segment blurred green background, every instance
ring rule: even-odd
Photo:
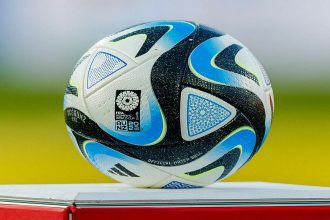
[[[237,38],[247,45],[264,65],[271,79],[275,96],[275,116],[269,136],[262,149],[249,163],[225,181],[263,181],[330,186],[330,61],[330,15],[328,11],[330,3],[325,1],[298,1],[290,0],[282,3],[277,1],[178,1],[153,1],[149,0],[133,1],[40,1],[15,1],[0,1],[0,138],[0,184],[23,183],[92,183],[113,181],[99,172],[80,156],[71,142],[65,128],[62,107],[64,90],[71,71],[79,57],[96,41],[114,32],[136,23],[153,20],[170,19],[192,20],[213,26]]]

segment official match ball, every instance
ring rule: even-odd
[[[73,71],[66,90],[64,100],[64,112],[67,129],[74,143],[84,157],[99,170],[106,175],[118,181],[138,187],[161,188],[191,188],[205,186],[227,177],[234,173],[256,154],[265,140],[270,129],[274,107],[273,94],[269,78],[261,64],[243,44],[229,35],[200,24],[184,21],[157,21],[134,26],[104,38],[93,46],[80,58]]]

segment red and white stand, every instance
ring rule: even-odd
[[[330,188],[267,183],[218,183],[209,187],[197,189],[137,189],[121,184],[82,184],[48,185],[0,185],[0,220],[109,220],[114,219],[129,220],[133,219],[154,220],[176,219],[185,220],[201,220],[211,219],[246,220],[278,219],[282,220],[307,219],[319,220],[330,219]]]

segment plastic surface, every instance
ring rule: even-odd
[[[313,219],[322,220],[326,220],[330,219],[330,206],[316,207],[311,206],[299,207],[287,207],[280,206],[278,207],[197,207],[192,208],[192,207],[150,208],[145,207],[143,208],[78,208],[73,211],[73,220],[99,220],[114,219],[129,220],[133,219],[138,220],[155,220],[153,219],[162,220],[202,220],[200,219],[208,220],[215,219],[238,220],[254,220],[258,219],[263,220],[309,220]]]
[[[7,204],[3,204],[1,205],[0,206],[0,219],[3,220],[68,220],[69,218],[69,214],[70,208],[68,207],[56,207],[38,206],[30,204],[31,205],[17,205]]]

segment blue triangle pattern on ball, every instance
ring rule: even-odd
[[[96,56],[94,58],[91,65],[88,73],[87,82],[87,87],[90,88],[99,82],[116,72],[121,69],[127,65],[124,61],[117,57],[111,54],[103,52],[98,52]]]
[[[171,182],[161,188],[168,189],[173,189],[188,188],[201,188],[198,186],[193,185],[180,182],[176,181],[173,181]]]
[[[193,136],[200,134],[209,130],[215,127],[225,121],[231,114],[231,112],[223,106],[215,102],[200,96],[193,94],[189,94],[187,104],[187,117],[188,135],[192,137]]]

